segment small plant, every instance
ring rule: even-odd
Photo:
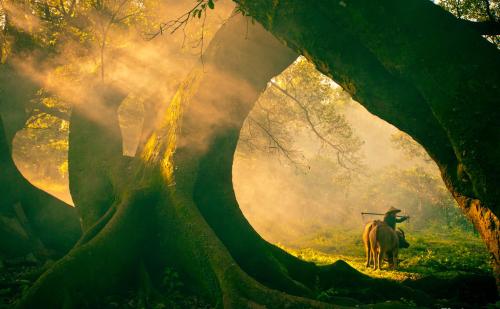
[[[317,300],[325,302],[330,302],[337,297],[348,297],[352,296],[353,292],[350,289],[346,288],[330,288],[330,289],[323,291],[316,296]],[[364,289],[362,289],[357,292],[361,292],[365,290]]]
[[[400,301],[406,305],[406,306],[411,307],[417,307],[416,303],[412,300],[407,299],[403,297],[399,299],[401,300]]]
[[[330,300],[331,300],[332,296],[337,296],[339,295],[339,291],[336,290],[332,288],[333,289],[329,289],[322,292],[317,296],[317,300],[327,302]]]
[[[166,267],[164,272],[163,277],[162,283],[165,290],[166,295],[173,298],[180,296],[180,289],[181,289],[183,285],[181,281],[180,282],[179,274],[171,268]]]

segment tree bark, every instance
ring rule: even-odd
[[[486,35],[500,35],[500,22],[496,21],[477,21],[479,22],[473,21],[463,20],[462,22],[479,33],[479,34]]]
[[[83,103],[74,103],[70,121],[68,163],[70,192],[81,219],[82,230],[86,233],[106,212],[111,206],[119,200],[119,191],[122,184],[125,159],[123,154],[121,133],[118,120],[117,110],[125,95],[111,85],[98,84],[92,85],[92,95]]]

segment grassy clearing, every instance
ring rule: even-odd
[[[440,277],[450,277],[462,273],[491,273],[490,257],[482,240],[474,233],[452,228],[433,226],[425,230],[412,230],[411,226],[401,225],[405,231],[407,239],[410,243],[410,248],[401,250],[399,255],[400,263],[398,270],[388,270],[386,263],[383,270],[374,271],[365,267],[365,259],[363,246],[361,238],[361,231],[336,229],[324,230],[311,235],[307,235],[300,239],[278,244],[288,252],[302,259],[322,265],[332,263],[340,259],[345,261],[358,270],[372,277],[385,278],[401,281],[408,279],[417,279],[431,274]]]

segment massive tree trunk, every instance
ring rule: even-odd
[[[81,200],[90,213],[95,206],[102,217],[90,219],[84,236],[69,253],[38,279],[19,304],[23,309],[42,304],[50,308],[91,306],[103,296],[139,284],[139,278],[148,278],[158,287],[164,267],[171,267],[178,271],[187,288],[199,294],[216,307],[239,308],[252,308],[265,305],[270,308],[322,308],[328,305],[297,296],[314,296],[314,289],[338,284],[355,288],[373,288],[379,297],[391,292],[394,298],[413,299],[412,290],[389,282],[370,279],[341,262],[327,267],[320,267],[298,260],[266,242],[251,228],[239,209],[232,189],[231,178],[232,161],[241,125],[268,81],[288,66],[297,55],[285,48],[259,25],[252,22],[238,14],[227,22],[212,41],[204,56],[205,62],[193,71],[172,99],[159,128],[153,133],[140,156],[128,164],[128,174],[117,171],[111,159],[100,166],[111,174],[111,181],[99,184],[105,187],[111,185],[114,198],[108,202],[107,211],[102,209],[103,203],[90,203],[84,199],[75,199],[77,205]],[[78,126],[72,126],[70,147],[97,147],[97,151],[113,151],[114,141],[107,144],[100,140],[84,144],[86,131],[99,130],[92,122],[81,117]],[[90,162],[91,151],[87,150],[79,156],[76,152],[70,159]],[[82,174],[87,180],[80,184],[91,181],[92,171]],[[119,172],[121,183],[112,181]],[[380,300],[369,296],[366,301]]]
[[[500,156],[500,128],[498,102],[500,95],[500,56],[498,50],[466,25],[429,1],[316,1],[238,1],[242,8],[289,47],[304,55],[317,65],[319,70],[333,79],[370,111],[408,133],[424,147],[439,166],[445,183],[461,207],[480,233],[493,257],[497,283],[500,283],[500,205],[500,167],[497,161]],[[425,23],[420,19],[425,15]]]
[[[153,268],[152,278],[161,273],[166,261],[177,268],[192,287],[197,288],[212,302],[235,307],[247,297],[261,303],[270,302],[281,294],[268,290],[254,281],[237,266],[228,252],[206,223],[193,202],[192,189],[198,163],[194,154],[203,153],[218,129],[232,125],[223,112],[212,109],[210,114],[197,115],[203,105],[215,107],[212,102],[197,101],[192,96],[200,91],[213,91],[213,82],[220,83],[216,89],[226,88],[230,91],[242,91],[234,94],[234,99],[245,98],[250,91],[252,103],[271,77],[285,68],[292,59],[266,69],[259,90],[239,85],[239,80],[224,81],[228,78],[237,78],[221,71],[212,62],[223,63],[223,59],[231,59],[234,65],[248,56],[246,47],[265,45],[268,41],[260,42],[251,37],[245,40],[244,31],[246,23],[241,17],[235,17],[219,34],[207,52],[206,66],[195,70],[173,99],[166,113],[162,127],[155,132],[146,146],[141,158],[131,163],[131,170],[125,182],[127,186],[121,187],[112,181],[97,183],[98,192],[112,191],[115,198],[105,205],[103,197],[99,202],[92,201],[97,197],[84,197],[75,199],[76,206],[85,205],[82,214],[90,213],[96,208],[103,219],[96,220],[97,215],[89,215],[86,234],[75,248],[39,279],[21,305],[27,307],[34,304],[43,303],[55,308],[70,304],[81,305],[84,300],[76,298],[77,294],[102,296],[124,286],[117,282],[127,282],[127,278],[135,278],[140,263],[147,263],[146,269]],[[96,142],[87,140],[107,130],[77,113],[76,125],[71,127],[70,146],[70,164],[80,164],[80,168],[70,168],[70,172],[84,177],[79,185],[93,184],[96,169],[113,171],[113,160],[101,162],[99,166],[89,166],[90,171],[83,171],[85,164],[94,164],[92,150],[110,152],[119,136],[111,136],[107,143],[101,137]],[[224,33],[231,33],[235,27],[241,30],[236,41],[230,43],[224,39]],[[48,292],[56,286],[63,289],[59,298]],[[103,215],[102,205],[116,209]],[[289,298],[293,302],[312,304],[311,301]],[[187,102],[192,102],[192,108],[184,112]],[[85,188],[75,186],[72,190],[85,192]],[[224,93],[219,93],[219,99],[225,98]],[[243,52],[237,56],[230,51]],[[150,248],[143,248],[146,240]],[[237,66],[241,70],[245,70],[244,66]],[[209,87],[201,88],[206,82]],[[182,133],[179,127],[182,120]],[[197,117],[197,123],[191,123]],[[109,183],[114,187],[109,190]]]

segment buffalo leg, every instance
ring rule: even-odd
[[[397,269],[398,265],[398,248],[395,248],[393,252],[393,268],[396,269]]]
[[[382,248],[379,248],[377,260],[377,268],[374,269],[381,269],[382,265],[383,265],[384,253],[381,249]]]
[[[365,246],[366,262],[366,267],[370,267],[372,260],[372,251],[369,245],[367,245]]]

